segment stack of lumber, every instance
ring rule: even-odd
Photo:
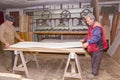
[[[113,19],[111,31],[111,45],[113,43],[117,35],[119,30],[118,31],[120,20],[120,13],[116,13],[115,15],[114,13]]]
[[[112,43],[107,52],[114,60],[120,64],[120,13],[116,13],[118,14],[114,15],[113,19],[113,23],[112,26],[113,24],[111,31],[112,29],[111,34],[111,39]]]
[[[33,16],[28,16],[28,32],[33,32],[32,26],[33,26],[32,20],[33,22]]]
[[[21,17],[20,15],[19,23],[20,25],[19,24],[20,30],[20,32],[28,32],[28,16],[26,15],[22,15]]]
[[[17,32],[20,37],[25,41],[33,41],[33,32]],[[16,39],[15,40],[16,43],[20,41]]]

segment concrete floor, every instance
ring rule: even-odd
[[[48,54],[42,55],[44,54],[38,54],[37,56],[40,67],[41,68],[37,69],[35,63],[33,62],[28,63],[27,66],[29,71],[30,77],[31,78],[34,80],[62,80],[63,75],[65,66],[66,65],[67,57],[69,56],[65,55],[51,54],[52,55]],[[112,58],[108,56],[108,55],[104,53],[103,59],[100,67],[99,76],[98,74],[97,78],[91,80],[120,80],[120,66],[111,59]],[[91,68],[90,57],[86,57],[83,55],[79,55],[79,61],[81,66],[82,72],[82,76],[83,80],[90,80],[92,79],[87,79],[86,77],[91,70]],[[3,59],[4,57],[1,53],[0,55],[0,72],[4,72],[11,73],[7,71],[6,70],[4,66],[4,59]],[[21,74],[24,78],[25,76],[26,75],[22,72],[18,72],[18,74]],[[80,80],[78,79],[73,79],[67,78],[64,80]]]

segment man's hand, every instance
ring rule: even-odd
[[[7,42],[5,44],[6,49],[7,48],[11,45]]]
[[[84,41],[84,39],[82,39],[79,41],[83,43]]]
[[[83,44],[83,47],[86,48],[88,48],[86,47],[90,44],[87,42]]]
[[[21,39],[19,40],[22,42],[25,40]]]

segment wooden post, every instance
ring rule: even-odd
[[[99,22],[99,6],[98,8],[99,5],[98,4],[99,0],[93,0],[92,2],[93,12],[95,16],[97,21]]]

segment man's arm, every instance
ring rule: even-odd
[[[13,25],[14,30],[14,34],[16,38],[20,41],[25,41],[22,39],[21,38],[16,31]]]
[[[21,38],[17,33],[15,30],[15,37],[20,41],[25,41],[22,39]]]
[[[20,41],[25,41],[22,39],[21,38],[17,33],[15,30],[15,37]]]
[[[80,39],[81,42],[83,43],[87,41],[87,40],[86,36],[84,39]]]
[[[97,28],[94,28],[92,32],[92,36],[90,40],[87,42],[90,44],[98,42],[101,38],[101,32],[102,34],[101,29],[100,27],[95,27]]]

